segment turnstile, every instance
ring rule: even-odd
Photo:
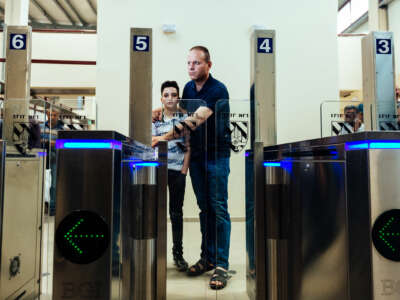
[[[255,197],[256,207],[263,202],[266,218],[262,220],[256,218],[256,229],[262,227],[265,232],[265,254],[257,253],[256,259],[264,259],[268,300],[288,299],[293,300],[335,300],[339,299],[360,300],[400,299],[400,189],[400,134],[395,132],[365,132],[356,134],[319,139],[268,147],[264,148],[265,185],[264,189],[265,199]],[[263,163],[255,160],[255,164]]]
[[[144,153],[124,136],[113,131],[59,131],[57,143],[57,193],[55,227],[55,247],[53,289],[53,299],[104,299],[145,300],[162,299],[162,291],[157,290],[157,281],[166,280],[165,273],[158,270],[158,252],[166,253],[165,246],[158,244],[158,235],[166,235],[166,228],[156,217],[165,215],[163,219],[166,223],[165,205],[158,205],[165,201],[166,182],[158,184],[159,174],[163,174],[166,164],[155,161],[143,161]],[[161,232],[159,228],[164,228],[165,232]]]
[[[26,154],[22,155],[12,146],[6,148],[6,141],[0,141],[0,259],[0,300],[29,299],[35,299],[39,296],[40,284],[41,240],[42,206],[43,162],[43,156],[41,152],[33,150]]]

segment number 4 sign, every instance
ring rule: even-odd
[[[134,41],[133,50],[135,51],[144,52],[148,52],[149,50],[149,44],[150,40],[149,36],[146,36],[134,35],[133,39]]]
[[[10,34],[10,43],[9,48],[12,50],[25,50],[26,48],[26,34]]]
[[[257,52],[260,53],[273,53],[273,39],[271,38],[257,38]]]

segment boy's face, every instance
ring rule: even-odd
[[[161,102],[163,103],[164,107],[170,110],[176,110],[179,99],[179,97],[177,89],[174,87],[165,87],[163,91],[161,97]]]

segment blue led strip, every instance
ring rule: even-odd
[[[264,167],[281,167],[281,163],[279,162],[264,162]]]
[[[121,150],[122,148],[122,144],[120,141],[112,140],[66,140],[58,139],[60,140],[56,140],[56,149],[114,149]]]
[[[134,162],[130,163],[131,167],[158,167],[159,165],[159,163],[158,162],[144,161],[136,161],[138,162]]]
[[[400,149],[400,141],[396,140],[369,140],[371,141],[350,142],[345,144],[345,148],[347,151],[352,150],[373,149]]]

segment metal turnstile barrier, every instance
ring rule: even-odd
[[[29,154],[22,155],[13,147],[6,147],[6,141],[0,141],[0,252],[1,256],[0,267],[0,299],[36,299],[40,292],[40,279],[42,206],[43,164],[43,156],[40,151],[31,150]]]
[[[265,254],[257,253],[256,259],[264,260],[264,270],[267,275],[265,279],[268,300],[331,300],[342,299],[355,300],[364,299],[369,300],[396,299],[400,297],[399,283],[400,273],[400,186],[398,182],[400,175],[400,134],[395,132],[365,132],[345,136],[326,138],[264,148],[264,197],[255,197],[256,207],[264,207],[265,220],[256,219],[256,231],[261,227],[265,234],[264,239]],[[254,164],[263,164],[260,160]]]
[[[128,160],[124,165],[124,176],[123,192],[124,202],[122,224],[126,228],[123,232],[124,239],[123,252],[123,280],[125,281],[123,293],[127,299],[156,299],[156,248],[157,226],[157,163],[147,162],[133,162]]]
[[[158,237],[166,235],[166,227],[159,223],[166,222],[165,204],[159,200],[165,199],[166,188],[162,183],[158,184],[160,174],[164,174],[165,163],[162,155],[159,161],[154,160],[155,156],[150,153],[152,160],[146,160],[146,149],[137,147],[124,136],[112,131],[61,131],[58,136],[57,145],[57,193],[55,227],[55,245],[53,292],[53,299],[123,299],[144,300],[161,299],[162,291],[158,290],[157,283],[166,280],[165,273],[159,271],[158,258],[160,252],[166,255],[165,246],[159,243]],[[148,146],[149,152],[155,152]],[[158,217],[163,217],[159,222]]]

